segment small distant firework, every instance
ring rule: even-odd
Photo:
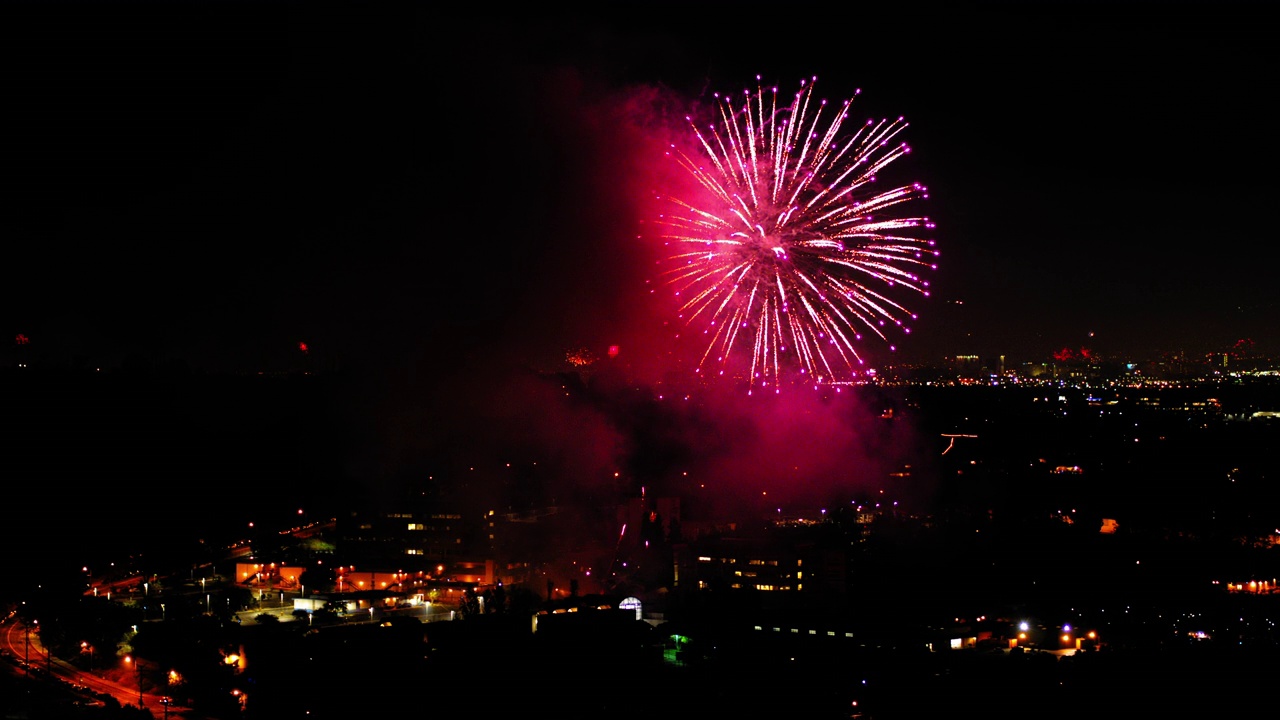
[[[566,352],[565,359],[568,364],[577,367],[585,367],[591,365],[596,361],[596,357],[590,349],[585,347],[580,347]]]
[[[697,371],[748,376],[752,387],[772,384],[776,388],[794,371],[813,384],[855,381],[865,361],[855,346],[866,332],[888,342],[887,330],[911,331],[906,323],[917,317],[891,296],[903,290],[928,295],[928,283],[917,274],[922,269],[936,269],[934,241],[917,235],[934,227],[928,218],[898,214],[901,205],[927,196],[927,188],[917,183],[889,188],[876,187],[876,174],[911,150],[896,137],[908,126],[904,119],[869,121],[845,133],[852,99],[831,110],[826,101],[813,97],[814,79],[802,85],[790,101],[779,102],[777,88],[748,90],[737,100],[717,95],[718,121],[704,127],[689,119],[697,150],[692,158],[674,145],[669,153],[700,187],[699,199],[660,197],[671,206],[659,219],[670,254],[663,278],[678,296],[679,315],[685,326],[700,328],[707,338]]]

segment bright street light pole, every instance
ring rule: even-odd
[[[138,691],[138,704],[139,708],[144,707],[143,696],[143,689],[141,683],[140,667],[141,665],[140,660],[128,655],[125,658],[125,662],[132,665],[135,672],[135,679],[137,683]]]

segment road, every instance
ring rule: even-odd
[[[108,695],[122,706],[136,706],[140,703],[157,717],[170,717],[183,720],[211,720],[208,716],[189,707],[165,704],[166,696],[152,692],[139,692],[139,684],[127,675],[114,678],[85,670],[48,653],[36,626],[28,627],[15,616],[0,620],[0,671],[27,678],[32,682],[57,683],[72,697],[86,704],[101,702],[101,695]],[[411,617],[425,623],[454,620],[457,608],[440,603],[431,603],[395,609],[375,608],[372,613],[366,609],[353,612],[343,617],[345,623],[381,622],[397,617]],[[258,615],[269,614],[281,622],[306,621],[293,615],[292,601],[274,592],[264,596],[265,607],[237,613],[238,618],[246,625],[256,624]]]
[[[62,682],[69,693],[80,695],[87,702],[92,702],[98,694],[108,694],[122,705],[137,705],[141,698],[142,706],[153,709],[153,714],[188,720],[208,720],[206,716],[194,712],[192,708],[170,705],[164,713],[166,696],[145,692],[140,695],[138,684],[120,683],[99,675],[83,670],[49,654],[41,642],[37,631],[15,619],[5,622],[0,628],[0,651],[12,658],[3,664],[12,672],[31,677],[33,681]]]

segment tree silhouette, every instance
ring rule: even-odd
[[[312,592],[328,592],[332,590],[336,582],[336,575],[331,567],[324,565],[314,565],[303,570],[298,579],[299,584],[305,589],[310,588]]]

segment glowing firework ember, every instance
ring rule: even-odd
[[[697,371],[748,372],[751,385],[778,385],[794,369],[815,383],[855,380],[865,363],[855,346],[867,332],[887,342],[886,331],[911,332],[906,323],[917,318],[889,294],[904,290],[928,296],[928,283],[916,274],[922,268],[936,269],[934,240],[914,236],[934,226],[927,218],[902,216],[896,211],[907,202],[928,197],[926,188],[917,183],[886,189],[876,187],[876,174],[911,150],[896,138],[908,126],[904,119],[869,121],[848,133],[850,99],[834,110],[813,96],[814,82],[802,84],[790,103],[779,104],[777,89],[746,91],[740,100],[717,97],[719,121],[703,129],[690,120],[698,150],[692,158],[673,146],[670,153],[704,191],[699,202],[672,197],[659,198],[675,206],[659,218],[674,266],[663,275],[678,296],[680,317],[688,326],[701,328],[708,339]]]

